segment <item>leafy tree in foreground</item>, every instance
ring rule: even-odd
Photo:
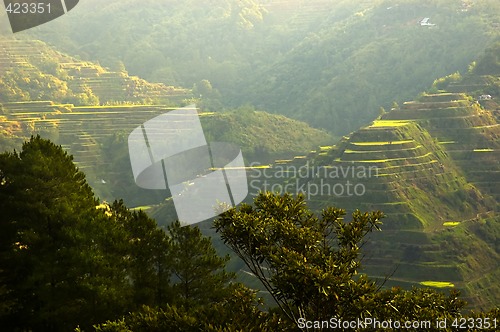
[[[255,206],[242,205],[239,210],[233,209],[221,215],[215,222],[215,226],[223,239],[247,265],[252,273],[259,278],[289,319],[296,322],[301,318],[312,320],[331,317],[339,317],[343,319],[361,316],[365,299],[376,290],[376,285],[360,275],[354,278],[360,265],[359,258],[361,242],[366,234],[379,226],[382,213],[376,212],[363,214],[358,211],[353,214],[353,222],[344,223],[345,210],[330,208],[322,212],[322,218],[318,218],[306,207],[303,197],[294,198],[288,194],[281,196],[268,193],[257,196],[254,202]]]
[[[458,298],[458,292],[453,291],[448,295],[429,289],[415,289],[408,291],[397,288],[383,290],[364,275],[357,273],[360,266],[360,249],[363,243],[363,238],[370,232],[378,228],[384,215],[380,212],[363,213],[356,210],[352,215],[352,221],[346,222],[344,218],[345,210],[333,208],[324,209],[319,219],[308,209],[302,196],[295,198],[288,194],[281,196],[270,193],[261,193],[254,199],[254,206],[242,204],[239,209],[232,209],[220,215],[214,225],[224,241],[246,264],[252,273],[260,280],[275,299],[284,315],[300,329],[309,330],[304,321],[353,321],[369,319],[400,321],[448,319],[448,321],[461,317],[461,311],[466,303]],[[497,310],[484,315],[492,319],[498,315]],[[326,326],[308,326],[321,331]]]

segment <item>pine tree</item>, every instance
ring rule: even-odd
[[[173,285],[174,303],[188,307],[204,305],[219,301],[222,298],[227,295],[228,289],[228,282],[234,278],[234,274],[225,271],[225,264],[229,260],[229,256],[221,257],[218,256],[209,238],[203,237],[198,227],[193,227],[189,226],[181,227],[179,222],[177,221],[168,227],[168,231],[170,238],[171,271],[173,275]]]
[[[21,152],[5,153],[0,155],[0,227],[2,235],[0,258],[0,285],[8,291],[1,294],[3,303],[10,303],[10,311],[0,317],[2,328],[62,331],[72,329],[79,324],[91,324],[111,315],[115,315],[121,301],[123,307],[126,300],[121,293],[126,284],[125,277],[105,250],[114,244],[109,242],[109,218],[100,210],[95,208],[98,204],[84,176],[73,163],[72,158],[58,146],[38,136],[23,144]]]
[[[130,280],[132,285],[132,307],[136,308],[143,305],[156,306],[160,306],[170,299],[169,288],[170,277],[169,246],[168,238],[166,232],[157,226],[156,221],[148,217],[142,210],[138,211],[130,211],[124,204],[122,200],[113,203],[109,208],[109,212],[112,218],[119,228],[115,233],[120,235],[124,241],[121,256],[125,258],[125,267],[127,271],[127,276]]]

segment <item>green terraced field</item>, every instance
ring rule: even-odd
[[[391,120],[377,120],[373,122],[373,124],[369,126],[372,127],[395,127],[404,126],[408,124],[408,122],[407,121]]]
[[[415,141],[413,140],[403,140],[399,141],[385,141],[379,142],[381,141],[369,142],[351,142],[351,144],[361,146],[371,146],[390,145],[405,144],[410,143]]]
[[[465,243],[470,243],[462,232],[454,232],[464,227],[456,227],[462,222],[442,220],[470,220],[476,217],[475,211],[495,209],[495,203],[492,197],[477,201],[477,197],[484,197],[487,192],[481,192],[469,182],[470,177],[459,167],[466,162],[457,164],[447,149],[462,151],[462,158],[468,158],[475,149],[478,155],[489,155],[497,150],[487,144],[493,141],[473,127],[496,129],[490,116],[465,99],[454,102],[462,97],[450,94],[446,96],[437,95],[426,96],[425,111],[418,109],[416,104],[402,111],[392,111],[384,115],[387,119],[380,120],[347,136],[331,150],[316,152],[317,160],[329,167],[345,167],[351,165],[378,166],[377,177],[362,182],[366,190],[363,196],[341,197],[329,196],[313,197],[311,203],[319,208],[334,204],[349,211],[361,207],[367,210],[380,209],[387,214],[381,233],[373,234],[366,249],[373,258],[366,261],[364,270],[373,277],[383,279],[383,274],[389,272],[391,264],[396,267],[407,259],[411,259],[412,264],[407,263],[393,274],[394,284],[409,287],[416,285],[445,288],[456,287],[466,292],[477,292],[481,282],[470,284],[465,281],[475,277],[483,281],[491,277],[491,265],[482,268],[485,273],[479,273],[479,269],[468,269],[456,262],[456,255],[443,249],[437,235],[446,230],[458,241],[455,245],[458,251],[463,250],[463,256],[480,249],[465,249]],[[467,159],[475,165],[473,169],[476,173],[489,176],[490,180],[497,181],[492,175],[498,165]],[[494,261],[495,255],[486,249],[481,255]],[[474,248],[487,247],[480,239],[475,238]],[[437,275],[454,282],[432,281],[432,277]],[[460,108],[447,108],[445,112],[441,107],[460,104]],[[494,185],[490,183],[486,186],[491,191]],[[439,112],[433,112],[433,107],[439,107]],[[479,301],[477,297],[470,297],[471,301]],[[405,234],[409,229],[418,232]],[[490,297],[482,290],[483,297]]]
[[[461,224],[459,223],[461,222],[455,222],[447,221],[449,222],[445,222],[444,221],[443,226],[449,227],[453,227]]]
[[[434,281],[424,281],[419,283],[421,284],[421,285],[430,287],[441,288],[452,288],[456,286],[454,284],[450,282]]]

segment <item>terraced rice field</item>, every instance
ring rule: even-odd
[[[414,140],[402,140],[398,141],[384,141],[364,142],[351,142],[351,144],[359,146],[375,146],[388,145],[392,145],[405,144],[414,142]]]
[[[408,121],[392,120],[377,120],[373,122],[373,124],[369,126],[372,127],[395,127],[404,126],[408,124]]]
[[[470,154],[489,155],[496,153],[497,148],[486,144],[492,141],[480,130],[495,130],[496,126],[490,126],[492,119],[465,100],[459,100],[462,94],[450,94],[446,96],[426,96],[427,103],[413,103],[410,107],[387,114],[388,118],[376,121],[371,125],[348,136],[330,150],[322,149],[311,151],[312,159],[321,155],[321,160],[329,168],[366,165],[364,167],[376,166],[378,170],[376,177],[361,180],[350,177],[332,180],[331,185],[342,183],[347,179],[353,183],[361,183],[365,190],[361,196],[320,196],[312,198],[311,206],[320,208],[333,205],[344,208],[349,212],[357,208],[368,210],[380,209],[388,216],[383,221],[383,232],[371,235],[370,244],[365,248],[371,258],[365,261],[365,270],[370,276],[383,280],[383,276],[392,273],[391,266],[399,267],[392,277],[394,284],[409,287],[416,285],[444,288],[458,287],[463,290],[467,286],[464,282],[472,272],[467,272],[452,262],[454,258],[448,254],[433,240],[432,231],[459,226],[459,221],[444,222],[439,220],[464,220],[475,217],[470,210],[458,211],[456,207],[463,204],[471,190],[467,183],[471,177],[466,178],[455,163],[457,154],[449,151],[457,151],[465,163],[474,162],[473,170],[478,173],[478,179],[488,175],[490,183],[484,183],[483,188],[489,187],[492,191],[496,178],[492,176],[497,165],[470,159]],[[317,179],[307,180],[319,186],[325,183]],[[448,281],[434,281],[433,277],[438,275]],[[282,160],[285,165],[293,162]],[[474,195],[479,195],[476,188]]]
[[[424,281],[419,283],[421,284],[421,285],[430,287],[441,288],[452,288],[456,286],[454,284],[450,282],[434,281]]]

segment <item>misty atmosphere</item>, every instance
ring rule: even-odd
[[[86,0],[6,1],[0,7],[0,331],[285,331],[386,331],[404,329],[417,331],[498,330],[500,322],[500,2],[496,0]]]

